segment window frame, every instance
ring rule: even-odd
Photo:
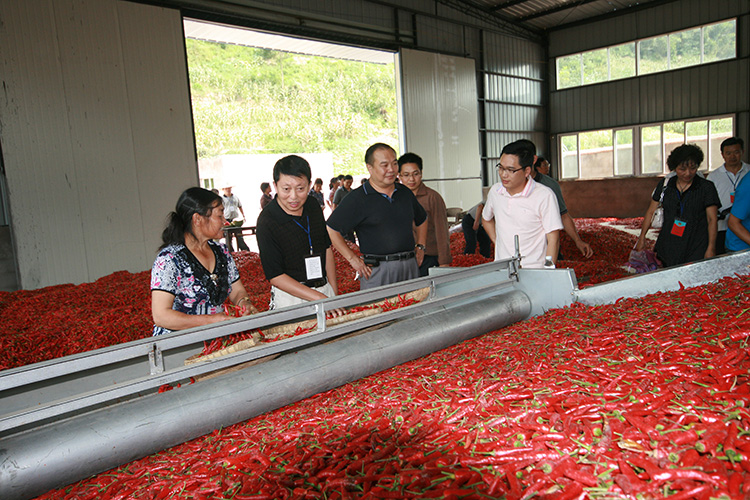
[[[665,136],[664,125],[671,123],[683,123],[683,143],[685,143],[688,132],[688,124],[706,122],[706,148],[702,148],[705,156],[701,171],[707,173],[718,167],[711,164],[712,153],[716,153],[712,144],[712,122],[725,119],[731,119],[731,127],[730,136],[736,136],[737,114],[722,114],[702,117],[695,117],[634,125],[614,127],[607,129],[599,129],[560,133],[555,138],[557,147],[556,162],[558,166],[558,179],[563,180],[590,180],[635,177],[654,177],[663,175],[667,173]],[[609,130],[612,138],[612,171],[610,176],[595,178],[581,178],[581,143],[580,134]],[[662,167],[658,172],[643,173],[644,158],[643,139],[642,140],[643,129],[652,127],[659,127],[661,161]],[[631,130],[633,151],[632,160],[632,174],[615,174],[617,161],[617,131]],[[564,176],[563,161],[563,138],[575,137],[576,145],[576,176]]]
[[[698,25],[674,31],[637,39],[633,41],[589,49],[580,52],[561,55],[555,57],[555,90],[557,91],[619,80],[626,78],[631,78],[678,70],[738,58],[738,49],[737,30],[738,17],[732,17],[707,24]],[[733,23],[734,43],[734,56],[705,62],[705,33],[708,28],[725,23]],[[690,31],[700,28],[700,48],[699,63],[684,65],[673,69],[672,53],[672,38],[678,34]],[[643,73],[641,61],[641,43],[648,40],[654,40],[662,37],[666,37],[666,69]],[[635,75],[628,77],[619,77],[613,80],[611,74],[611,49],[624,45],[635,42]],[[606,49],[607,63],[607,79],[586,83],[583,64],[583,54],[596,51]],[[560,87],[560,59],[578,56],[580,72],[580,84]]]

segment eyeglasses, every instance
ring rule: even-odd
[[[502,167],[499,163],[496,166],[497,172],[498,170],[498,175],[502,175],[503,173],[512,174],[524,169],[523,167],[514,169]]]

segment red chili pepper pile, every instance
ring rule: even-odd
[[[576,304],[477,338],[216,432],[46,495],[40,498],[231,498],[239,500],[258,498],[545,498],[745,498],[750,492],[750,420],[748,375],[750,368],[750,276],[723,279],[714,284],[595,307]]]

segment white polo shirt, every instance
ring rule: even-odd
[[[514,236],[518,234],[522,268],[543,268],[547,246],[546,234],[563,228],[557,200],[553,191],[529,178],[523,190],[515,195],[510,195],[501,183],[494,184],[488,193],[487,202],[482,213],[483,220],[495,220],[496,239],[495,250],[495,260],[510,258],[515,254]]]
[[[727,171],[724,164],[710,173],[707,178],[714,183],[721,203],[720,211],[732,206],[731,194],[735,192],[736,187],[743,178],[750,173],[750,164],[742,162],[740,169],[736,175]],[[718,231],[727,231],[727,218],[718,221]]]

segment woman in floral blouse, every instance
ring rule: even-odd
[[[225,222],[221,197],[210,191],[197,187],[188,189],[181,194],[174,212],[169,213],[167,226],[162,234],[163,243],[152,268],[151,283],[154,327],[153,334],[157,335],[218,322],[230,319],[223,309],[226,301],[239,307],[242,315],[247,315],[257,312],[239,278],[239,272],[226,246],[213,241],[222,237],[222,228]]]

